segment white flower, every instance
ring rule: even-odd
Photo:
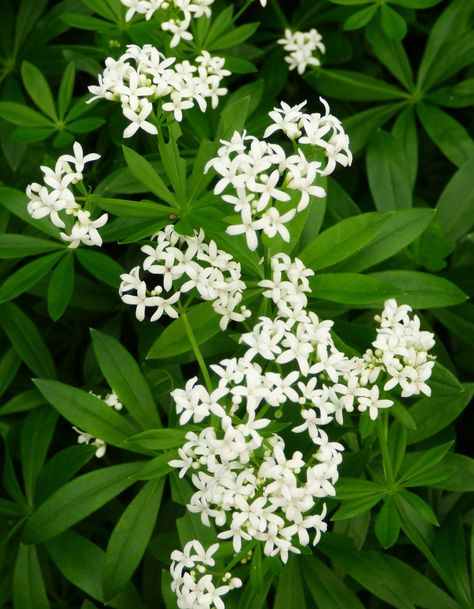
[[[301,76],[304,73],[309,65],[320,66],[320,61],[318,57],[313,54],[318,50],[321,54],[325,54],[325,47],[322,42],[322,38],[318,31],[314,28],[307,32],[297,31],[292,33],[290,29],[285,29],[284,37],[276,41],[283,46],[285,50],[289,52],[285,59],[289,65],[290,70],[296,69]]]

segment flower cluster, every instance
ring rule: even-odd
[[[270,114],[274,124],[267,128],[263,138],[268,137],[278,130],[282,130],[286,136],[309,148],[318,147],[327,159],[324,168],[319,160],[310,160],[302,147],[297,147],[297,153],[288,155],[282,146],[242,133],[235,132],[230,141],[222,141],[216,157],[210,160],[206,167],[207,172],[211,167],[221,176],[214,189],[214,194],[221,194],[223,201],[232,205],[235,212],[240,214],[241,223],[228,226],[227,233],[233,235],[245,235],[248,248],[254,251],[258,246],[257,232],[261,231],[270,238],[280,235],[285,241],[290,241],[290,233],[285,225],[308,206],[312,197],[325,197],[325,189],[317,183],[321,176],[326,176],[333,172],[337,162],[345,166],[351,163],[352,157],[349,148],[349,140],[337,118],[331,115],[326,102],[321,100],[326,110],[325,114],[304,114],[302,109],[306,102],[292,108],[283,102],[281,108],[275,108]]]
[[[260,282],[264,297],[271,299],[277,307],[277,317],[261,317],[251,331],[243,334],[239,342],[247,347],[242,357],[224,360],[210,367],[218,379],[216,389],[206,388],[198,383],[197,377],[190,379],[184,389],[176,389],[172,393],[180,423],[201,423],[212,416],[215,424],[203,428],[200,433],[188,431],[185,444],[178,450],[178,458],[171,460],[170,465],[178,469],[182,478],[189,470],[195,491],[187,507],[192,513],[199,513],[203,524],[209,526],[212,521],[222,529],[217,538],[232,540],[234,551],[240,552],[243,542],[262,541],[265,556],[278,556],[286,563],[290,552],[297,553],[310,542],[310,534],[315,545],[326,528],[324,498],[334,495],[343,448],[341,444],[330,441],[324,427],[333,421],[343,424],[345,412],[368,411],[370,419],[376,419],[380,410],[392,406],[394,401],[382,397],[376,383],[381,371],[388,371],[388,364],[373,358],[382,357],[381,341],[385,341],[383,357],[387,358],[389,346],[394,357],[404,357],[411,348],[420,351],[431,344],[432,335],[424,332],[417,334],[420,320],[407,318],[408,309],[388,300],[381,318],[374,352],[369,351],[361,357],[349,358],[336,347],[330,332],[333,322],[320,320],[316,314],[307,310],[307,294],[310,290],[309,277],[314,273],[297,260],[282,253],[271,258],[271,278]],[[293,433],[307,433],[307,454],[297,451],[287,456],[285,441],[271,421],[283,417],[287,419]],[[274,417],[264,418],[271,408],[275,413]]]
[[[173,112],[175,120],[182,121],[182,111],[192,108],[196,103],[204,113],[209,101],[214,109],[218,105],[219,97],[227,93],[227,89],[221,86],[222,79],[231,73],[224,68],[225,60],[219,57],[212,57],[207,51],[203,51],[196,59],[195,65],[186,60],[176,64],[176,57],[167,58],[152,45],[147,44],[142,47],[135,45],[128,45],[125,53],[116,60],[110,57],[106,59],[104,72],[98,76],[99,85],[89,85],[89,91],[94,95],[87,103],[100,98],[121,103],[123,115],[131,122],[122,133],[124,138],[132,137],[140,128],[154,136],[158,132],[153,116],[154,102],[161,100],[161,111]]]
[[[99,154],[91,153],[84,156],[81,145],[76,141],[73,146],[73,155],[61,155],[57,160],[54,169],[44,166],[40,166],[44,176],[42,184],[32,182],[25,191],[29,199],[27,209],[29,214],[35,219],[49,217],[54,226],[66,230],[66,216],[71,216],[76,219],[69,232],[60,231],[60,235],[63,240],[70,243],[69,248],[76,248],[82,243],[91,246],[102,246],[102,239],[97,229],[103,227],[108,219],[108,215],[104,213],[98,218],[92,221],[90,211],[86,210],[76,199],[72,185],[79,184],[82,188],[81,195],[86,192],[82,184],[85,164],[100,158]]]
[[[144,245],[141,251],[147,255],[141,266],[134,267],[128,274],[121,275],[120,295],[125,303],[136,306],[136,316],[141,322],[145,317],[145,307],[154,307],[155,311],[151,317],[151,321],[157,320],[164,314],[174,318],[178,318],[178,312],[175,308],[181,296],[195,290],[201,299],[212,302],[213,310],[221,316],[220,325],[222,331],[226,329],[229,321],[242,321],[251,314],[241,302],[245,285],[241,278],[240,264],[234,261],[233,257],[219,249],[213,240],[206,244],[204,232],[195,233],[193,237],[181,235],[176,232],[173,225],[170,225],[155,235],[156,245]],[[159,278],[159,283],[150,291],[146,283],[140,276],[141,270]]]
[[[219,544],[213,544],[206,551],[198,540],[191,540],[184,547],[182,552],[177,550],[173,551],[171,555],[172,562],[170,570],[172,578],[171,588],[177,597],[177,604],[180,609],[224,609],[224,604],[221,598],[230,591],[239,587],[243,584],[239,578],[234,577],[228,572],[221,577],[222,584],[217,587],[214,582],[218,576],[212,574],[212,569],[216,564],[213,556],[219,548]]]
[[[92,445],[97,448],[95,455],[98,458],[102,458],[105,454],[107,445],[102,439],[96,438],[90,434],[83,431],[73,426],[73,428],[78,434],[77,442],[80,444]],[[113,392],[106,395],[103,399],[106,405],[117,411],[122,411],[123,405],[119,400],[117,395]],[[90,393],[96,397],[102,399],[100,395],[96,395],[91,391]]]
[[[318,50],[321,54],[325,54],[325,47],[322,42],[322,38],[318,31],[314,28],[307,32],[303,32],[299,31],[293,32],[289,29],[285,29],[284,37],[277,41],[289,54],[285,57],[285,61],[289,64],[289,69],[292,70],[296,69],[301,76],[304,73],[309,65],[316,66],[320,66],[320,59],[314,54]]]
[[[173,35],[169,46],[172,48],[177,46],[181,40],[189,41],[193,39],[193,35],[190,31],[192,20],[204,16],[211,17],[211,6],[215,0],[121,0],[122,4],[128,9],[125,17],[126,21],[130,21],[136,13],[144,16],[148,21],[158,11],[162,18],[161,27],[163,31],[166,31]]]

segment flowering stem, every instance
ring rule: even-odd
[[[379,414],[376,424],[377,432],[382,455],[383,466],[385,477],[389,487],[393,487],[394,483],[395,483],[390,455],[388,451],[387,439],[388,431],[388,418],[383,414]]]
[[[198,364],[204,379],[206,386],[207,390],[211,393],[213,388],[210,376],[205,363],[203,357],[196,340],[184,308],[180,307],[180,316],[183,322],[188,338],[190,342]]]

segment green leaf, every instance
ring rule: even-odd
[[[260,23],[248,23],[233,29],[232,30],[222,35],[217,39],[210,42],[212,50],[220,50],[229,48],[241,44],[251,36],[257,29]]]
[[[151,201],[145,200],[139,201],[97,197],[90,198],[92,202],[102,209],[115,215],[131,218],[148,218],[152,219],[161,218],[164,216],[168,217],[173,212],[173,208]]]
[[[126,163],[135,178],[151,192],[171,205],[176,205],[176,201],[174,196],[167,187],[165,183],[147,160],[130,148],[123,146],[123,149]]]
[[[387,36],[376,22],[372,22],[370,26],[366,28],[365,33],[377,59],[384,64],[387,69],[395,76],[406,89],[411,90],[414,88],[412,69],[407,55],[403,47],[399,41]]]
[[[63,119],[71,103],[74,88],[76,71],[74,62],[70,62],[67,66],[62,76],[60,83],[58,94],[58,111],[60,119]]]
[[[374,506],[383,498],[386,491],[382,490],[377,493],[355,499],[344,501],[341,506],[331,518],[332,521],[338,521],[352,518],[357,515],[362,514],[370,510]]]
[[[395,271],[384,271],[371,274],[370,277],[376,278],[395,288],[401,290],[405,293],[403,298],[403,302],[417,309],[445,307],[455,305],[465,301],[467,297],[456,285],[446,279],[427,273],[415,271]]]
[[[30,412],[25,419],[22,428],[20,449],[21,451],[23,478],[26,495],[32,505],[35,487],[39,472],[42,468],[55,428],[58,416],[56,412],[48,406],[43,406]]]
[[[469,345],[474,344],[474,304],[463,304],[449,309],[437,309],[433,311],[433,315],[437,319],[455,335]]]
[[[117,261],[103,253],[88,249],[82,248],[78,248],[75,253],[80,264],[90,273],[102,282],[117,289],[120,284],[120,275],[126,271],[122,267]]]
[[[93,329],[91,332],[94,351],[101,370],[107,382],[137,423],[145,429],[162,426],[157,408],[149,387],[137,363],[127,350],[115,338]]]
[[[216,134],[216,139],[230,139],[235,131],[240,131],[244,128],[249,112],[249,108],[251,97],[247,96],[232,103],[227,105],[220,114],[220,118]]]
[[[10,212],[14,215],[20,218],[26,223],[47,234],[59,238],[59,229],[50,222],[49,218],[45,218],[37,220],[32,218],[27,211],[28,198],[24,192],[8,187],[0,186],[0,203]],[[26,250],[22,255],[33,255]],[[21,234],[20,239],[25,238],[29,239],[31,237],[25,237]],[[61,248],[60,244],[56,242],[56,248]],[[16,236],[12,239],[16,240]],[[1,238],[5,237],[0,235]]]
[[[163,477],[176,470],[168,464],[169,461],[178,457],[178,451],[169,451],[153,458],[145,464],[135,476],[135,480],[152,480]]]
[[[407,26],[405,20],[395,11],[386,4],[382,4],[380,8],[381,25],[386,34],[391,38],[398,41],[404,38],[407,32]]]
[[[434,211],[430,209],[423,209],[419,208],[389,212],[387,219],[378,232],[361,250],[334,267],[337,269],[352,272],[362,271],[389,258],[401,250],[417,238],[423,232],[433,219]]]
[[[427,101],[431,102],[438,105],[456,108],[470,106],[474,104],[474,77],[455,84],[428,92],[425,97]]]
[[[62,254],[58,252],[44,256],[26,264],[8,277],[0,287],[0,303],[6,302],[15,298],[19,295],[28,290],[41,280],[52,268]]]
[[[44,542],[65,531],[97,510],[134,483],[133,475],[142,467],[142,462],[132,462],[108,467],[84,474],[67,483],[46,500],[33,514],[27,522],[23,535],[23,541],[28,544]]]
[[[395,477],[397,476],[403,461],[406,452],[407,444],[407,427],[395,420],[390,427],[387,440],[387,447],[393,474]]]
[[[371,5],[356,12],[346,19],[343,25],[343,29],[347,31],[359,29],[363,27],[369,23],[379,8],[375,5]]]
[[[405,153],[400,142],[394,136],[382,130],[378,130],[372,138],[369,144],[366,157],[367,165],[367,172],[370,190],[377,209],[381,211],[387,211],[408,208],[412,205],[411,191],[408,176],[408,170]]]
[[[0,324],[7,335],[13,347],[19,356],[28,367],[39,377],[52,378],[56,376],[55,368],[53,360],[48,348],[35,324],[23,312],[20,308],[12,303],[7,303],[0,306]]]
[[[333,569],[329,568],[320,560],[314,556],[308,557],[304,557],[302,561],[303,580],[307,587],[318,609],[364,609],[364,607],[355,594],[345,582],[337,576]]]
[[[56,131],[55,128],[35,127],[21,127],[13,131],[12,135],[12,139],[19,142],[36,142],[43,141],[49,138]]]
[[[15,56],[33,27],[45,9],[48,0],[23,0],[19,3],[19,9],[17,13],[13,52]]]
[[[448,183],[441,194],[436,206],[438,214],[438,220],[444,230],[444,235],[447,239],[456,240],[465,235],[470,231],[474,224],[474,190],[472,187],[472,177],[474,170],[474,154],[454,175]]]
[[[18,234],[9,233],[0,235],[0,258],[21,258],[28,256],[49,252],[60,249],[65,249],[62,245],[56,242],[29,236]]]
[[[399,536],[401,523],[398,513],[393,501],[393,498],[389,496],[385,500],[375,520],[375,534],[381,546],[385,549],[393,546],[396,542]]]
[[[387,101],[407,97],[406,93],[394,86],[359,72],[344,70],[321,70],[317,71],[308,72],[304,79],[320,94],[329,96],[347,101]]]
[[[415,9],[422,9],[429,8],[438,4],[443,0],[391,0],[392,3],[403,7]]]
[[[87,392],[56,381],[36,380],[35,383],[44,398],[65,418],[80,429],[113,445],[120,446],[124,440],[136,433],[136,431],[123,415],[118,414],[114,409],[106,405],[104,401]]]
[[[48,286],[48,293],[47,300],[48,312],[52,320],[56,321],[62,316],[70,301],[73,292],[74,284],[74,260],[72,252],[68,252],[63,258],[54,270],[51,276]]]
[[[398,559],[379,552],[373,552],[359,551],[351,548],[346,543],[342,544],[333,534],[327,533],[320,544],[319,548],[365,588],[377,597],[398,609],[414,609],[420,607],[427,609],[461,609],[457,602],[452,599],[442,590],[410,566]]]
[[[447,4],[445,9],[438,18],[435,24],[430,28],[430,32],[428,40],[420,65],[418,73],[417,85],[420,90],[427,89],[429,85],[434,82],[438,72],[437,66],[442,61],[445,54],[452,53],[453,45],[453,41],[459,40],[460,36],[466,29],[470,28],[470,17],[474,8],[472,3],[464,0],[453,0]]]
[[[185,443],[185,437],[187,432],[185,429],[163,428],[161,429],[151,429],[140,433],[127,439],[124,445],[135,445],[150,451],[157,451],[180,447]]]
[[[395,121],[392,130],[392,135],[398,140],[401,145],[404,155],[405,162],[404,163],[407,174],[409,188],[412,192],[416,181],[418,166],[418,139],[417,126],[414,112],[412,107],[406,107],[399,115]]]
[[[276,589],[275,600],[273,605],[273,609],[306,609],[306,604],[303,587],[302,575],[300,569],[300,562],[299,557],[291,556],[283,571],[283,574],[278,581]],[[260,543],[256,548],[261,548]]]
[[[336,486],[336,498],[339,500],[349,500],[378,495],[380,492],[384,492],[384,488],[377,484],[369,480],[345,477],[338,480]]]
[[[474,491],[474,459],[464,455],[448,452],[441,462],[439,467],[453,470],[451,474],[445,478],[433,484],[433,487],[445,490],[456,492],[465,493]]]
[[[420,103],[416,105],[418,116],[423,126],[431,138],[447,158],[457,166],[460,167],[472,157],[474,158],[474,142],[465,128],[457,121],[449,115],[439,109],[427,104]]]
[[[21,68],[21,74],[24,85],[33,102],[47,115],[52,119],[56,121],[57,117],[53,96],[47,81],[39,69],[35,66],[27,61],[23,61]]]
[[[106,122],[104,118],[100,117],[88,117],[75,121],[66,123],[66,129],[74,134],[78,134],[87,133],[91,132],[103,126]]]
[[[405,102],[400,103],[394,103],[381,105],[358,113],[343,121],[343,125],[350,138],[350,148],[354,154],[361,150],[366,144],[372,136],[375,130],[380,127],[395,115],[399,111],[404,108]]]
[[[411,492],[404,490],[400,490],[396,496],[396,501],[410,505],[415,510],[422,520],[432,525],[439,526],[439,523],[437,518],[431,507],[422,499],[417,495]]]
[[[46,591],[35,546],[26,546],[20,543],[14,569],[13,578],[13,601],[15,609],[49,609],[50,606],[47,598]]]
[[[398,287],[389,285],[388,283],[373,276],[369,276],[353,273],[340,273],[336,274],[318,274],[310,279],[311,297],[344,304],[355,305],[367,305],[383,303],[385,299],[400,297],[403,293]]]
[[[262,567],[262,557],[261,546],[259,543],[254,549],[250,563],[249,576],[249,585],[252,589],[255,594],[258,595],[262,594],[264,585]]]
[[[180,155],[177,140],[179,136],[176,129],[169,127],[170,139],[166,144],[161,129],[158,134],[158,143],[161,160],[178,202],[181,209],[186,203],[186,162]]]
[[[192,346],[188,338],[184,323],[181,318],[176,319],[164,329],[150,349],[147,355],[147,359],[164,359],[182,354],[192,350]],[[206,302],[191,307],[186,313],[196,339],[198,345],[202,344],[214,336],[219,333],[219,316],[213,311],[211,303]]]
[[[20,412],[26,412],[44,404],[44,400],[36,389],[31,389],[17,394],[0,408],[0,416],[3,416]]]
[[[38,112],[27,106],[19,103],[7,101],[0,101],[0,117],[12,124],[22,127],[41,127],[52,128],[54,125],[51,120],[47,118]]]
[[[102,19],[79,13],[66,12],[61,15],[61,19],[68,25],[75,28],[97,32],[106,32],[114,29],[114,24],[111,23]]]
[[[20,359],[12,347],[5,351],[0,360],[0,397],[6,391],[17,374],[20,364]],[[0,416],[4,411],[4,406],[0,410]]]
[[[55,565],[64,577],[75,586],[99,602],[103,603],[102,581],[104,568],[105,552],[94,543],[72,531],[68,531],[47,542],[46,547],[48,553]],[[108,606],[117,609],[144,609],[140,597],[132,584],[128,581],[125,588],[117,597],[108,602]],[[84,609],[96,608],[90,603]]]
[[[451,447],[453,442],[449,442],[425,451],[407,468],[402,473],[399,483],[406,487],[412,487],[430,485],[433,474],[436,476],[437,471],[432,471],[445,456]]]
[[[145,484],[141,490],[128,505],[116,525],[110,537],[106,552],[103,577],[104,600],[109,600],[116,596],[132,576],[147,549],[157,518],[164,486],[164,479],[159,479]]]

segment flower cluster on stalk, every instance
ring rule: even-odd
[[[145,318],[145,311],[148,306],[155,309],[150,321],[156,321],[164,314],[174,318],[179,316],[177,307],[182,295],[195,292],[200,299],[212,302],[212,309],[221,316],[220,327],[224,331],[230,321],[242,321],[251,314],[242,303],[243,293],[246,284],[241,280],[241,271],[240,264],[234,261],[231,255],[219,249],[214,241],[205,242],[205,235],[203,231],[196,232],[192,237],[179,234],[172,224],[154,235],[157,244],[142,246],[142,252],[147,255],[141,266],[134,267],[129,273],[121,275],[120,295],[125,303],[136,306],[136,318],[141,321]],[[156,278],[154,287],[150,290],[142,277],[145,272]]]
[[[82,146],[76,141],[73,146],[73,155],[68,154],[62,155],[57,159],[54,169],[46,166],[40,166],[43,173],[43,183],[30,183],[25,191],[29,199],[27,207],[28,212],[35,220],[48,217],[54,226],[64,230],[60,232],[61,239],[69,243],[69,248],[76,248],[82,243],[89,246],[102,246],[102,239],[98,230],[107,223],[108,217],[106,213],[92,221],[90,211],[77,201],[74,186],[78,189],[81,195],[88,194],[83,184],[83,172],[86,163],[94,161],[100,158],[99,154],[91,153],[84,156]],[[76,219],[72,226],[67,221],[67,216],[71,216]]]
[[[296,31],[294,32],[287,28],[284,32],[284,37],[277,41],[288,53],[284,60],[289,64],[290,71],[296,69],[300,76],[305,72],[308,66],[320,66],[321,64],[318,55],[314,55],[318,50],[320,54],[325,54],[325,46],[322,41],[322,37],[318,31],[313,28],[307,32]]]
[[[193,19],[197,19],[203,16],[211,17],[211,6],[215,0],[121,0],[121,3],[128,8],[125,17],[126,21],[131,21],[135,14],[144,15],[147,20],[150,20],[157,11],[161,19],[161,30],[171,33],[172,37],[170,44],[171,49],[179,44],[181,40],[188,41],[193,40],[193,36],[190,30]]]
[[[172,578],[171,589],[176,594],[178,609],[206,609],[210,608],[221,609],[225,607],[221,598],[231,590],[241,587],[242,583],[240,579],[232,576],[229,572],[220,577],[220,585],[216,587],[215,582],[219,576],[211,571],[217,565],[213,556],[219,548],[219,544],[213,544],[206,551],[198,540],[191,540],[184,547],[182,552],[177,550],[173,551],[171,555],[171,564],[170,571]]]
[[[111,57],[106,58],[104,72],[98,76],[98,85],[88,86],[93,96],[88,103],[100,98],[121,103],[123,115],[130,123],[123,132],[123,138],[130,138],[140,129],[154,135],[158,133],[154,111],[154,105],[156,101],[163,112],[172,112],[176,121],[182,121],[183,111],[193,108],[196,104],[203,113],[207,109],[208,102],[214,109],[219,104],[219,97],[227,94],[227,89],[221,86],[223,77],[230,75],[229,71],[224,68],[225,58],[211,56],[207,51],[202,51],[193,64],[187,60],[177,63],[175,57],[166,58],[160,51],[148,43],[142,47],[135,45],[127,45],[127,51],[116,60]]]
[[[189,471],[195,491],[187,507],[190,512],[199,514],[204,525],[213,523],[222,530],[217,538],[232,541],[234,552],[240,552],[243,543],[256,540],[262,543],[265,556],[278,556],[286,563],[290,552],[297,553],[312,540],[315,545],[327,527],[324,498],[334,496],[343,447],[339,442],[331,442],[324,427],[333,421],[343,425],[345,413],[368,411],[371,420],[376,419],[380,410],[393,406],[393,401],[381,395],[377,382],[382,375],[390,379],[395,359],[411,370],[410,349],[415,349],[420,360],[429,361],[427,351],[432,345],[432,334],[419,331],[419,318],[408,318],[409,307],[398,307],[394,300],[386,301],[375,342],[362,357],[348,357],[337,349],[331,334],[332,321],[323,321],[307,308],[312,272],[299,261],[281,253],[271,258],[271,279],[262,280],[263,296],[272,300],[278,309],[275,317],[261,317],[250,332],[242,334],[239,342],[247,348],[241,357],[223,360],[211,367],[216,380],[214,389],[200,385],[196,376],[189,380],[184,388],[171,392],[181,424],[211,422],[199,432],[189,431],[176,459],[169,461],[183,478]],[[285,441],[278,431],[278,421],[284,414],[293,433],[306,433],[308,438],[300,444],[307,447],[305,453],[297,451],[287,454]],[[424,390],[423,382],[411,387],[412,396]],[[421,375],[425,381],[431,359]]]
[[[327,103],[321,99],[326,110],[325,114],[316,113],[306,114],[302,110],[306,102],[293,107],[283,103],[268,114],[274,123],[266,129],[263,141],[244,132],[235,132],[230,141],[222,141],[216,157],[210,160],[206,167],[206,172],[212,167],[220,177],[214,189],[214,193],[222,196],[223,201],[233,206],[235,212],[240,214],[241,223],[231,224],[227,229],[228,235],[245,235],[249,249],[256,250],[258,246],[258,231],[273,239],[277,234],[285,241],[290,241],[290,234],[286,225],[310,204],[312,197],[324,197],[326,193],[321,183],[321,178],[332,173],[338,163],[344,166],[350,165],[352,161],[348,137],[345,133],[339,120],[330,113]],[[279,129],[294,143],[293,154],[287,153],[283,147],[266,140]],[[314,159],[315,148],[325,159],[325,163]]]

